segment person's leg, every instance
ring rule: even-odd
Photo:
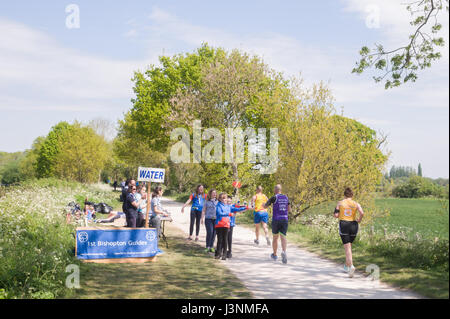
[[[215,240],[216,240],[217,234],[215,227],[214,229],[215,220],[212,220],[212,223],[213,227],[212,225],[213,232],[210,244],[211,245],[211,249],[213,249]]]
[[[200,225],[202,212],[200,211],[195,211],[196,225],[196,239],[195,239],[197,242],[199,234],[200,230]]]
[[[132,228],[136,228],[136,226],[137,214],[133,213],[128,213],[127,227]]]
[[[285,235],[281,234],[280,236],[282,249],[283,252],[286,252],[287,246],[287,239]]]
[[[224,231],[223,233],[224,228],[220,227],[221,228],[216,228],[217,236],[217,245],[215,254],[216,258],[220,258],[222,256],[220,256],[222,249],[223,241],[223,237]]]
[[[277,234],[273,234],[273,242],[272,240],[273,253],[276,257],[277,256],[278,240],[279,235]]]
[[[353,265],[352,258],[352,244],[350,243],[346,243],[348,244],[344,244],[345,255],[346,257],[346,265],[347,267],[351,267]]]
[[[140,228],[144,226],[142,224],[143,220],[143,214],[139,212],[138,211],[136,222],[136,227]]]
[[[259,228],[260,224],[255,224],[255,233],[256,241],[260,240],[259,239]]]
[[[213,247],[211,244],[211,240],[213,235],[213,227],[212,220],[206,218],[205,220],[206,238],[206,248],[209,249]]]
[[[261,223],[262,225],[262,227],[264,231],[265,235],[265,237],[268,237],[268,228],[267,223],[263,222]]]
[[[189,235],[189,239],[191,239],[194,229],[195,216],[195,212],[192,210],[191,209],[190,216],[190,222]]]
[[[281,252],[282,261],[285,265],[287,262],[287,255],[286,251],[287,247],[287,234],[288,226],[288,222],[287,220],[285,221],[280,222],[280,236],[282,248],[282,254]]]
[[[227,248],[228,236],[229,228],[224,228],[223,233],[224,231],[223,238],[222,250],[221,257],[222,255],[222,260],[225,260],[227,255]]]
[[[232,256],[232,244],[233,230],[234,226],[229,228],[227,239],[227,258],[231,258]]]
[[[268,246],[272,245],[271,244],[268,233],[268,224],[267,226],[268,220],[268,213],[265,213],[263,217],[261,222],[264,232],[266,240]]]
[[[161,235],[161,220],[159,216],[157,215],[152,218],[154,228],[156,228],[158,237],[159,239]]]

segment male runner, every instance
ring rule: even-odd
[[[258,186],[256,190],[256,194],[252,198],[251,203],[253,204],[250,206],[254,207],[254,213],[255,235],[256,239],[254,241],[255,245],[259,245],[259,231],[260,225],[262,226],[266,237],[267,244],[269,247],[271,243],[268,234],[268,229],[267,225],[269,216],[267,211],[264,205],[268,200],[267,196],[262,193],[263,189],[262,186]]]
[[[287,241],[286,237],[288,228],[288,214],[291,210],[291,208],[288,197],[282,193],[281,185],[279,184],[275,186],[274,191],[275,195],[270,198],[268,202],[264,204],[265,209],[266,208],[273,204],[272,230],[273,238],[273,253],[271,254],[271,258],[276,261],[277,259],[278,238],[280,233],[282,249],[281,258],[282,256],[282,261],[285,265],[287,262],[287,256],[286,251],[287,245]]]

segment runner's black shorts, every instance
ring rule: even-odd
[[[342,240],[343,244],[352,243],[353,243],[354,239],[355,239],[358,232],[358,222],[354,221],[350,221],[340,220],[339,223],[339,233]]]
[[[288,226],[288,220],[272,220],[272,234],[277,235],[280,233],[284,236],[288,235],[287,234]]]

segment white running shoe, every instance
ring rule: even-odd
[[[346,266],[346,264],[344,264],[344,268],[343,268],[345,273],[348,273],[349,272],[349,268],[350,267]]]
[[[354,276],[355,268],[353,265],[349,268],[349,270],[348,274],[349,272],[349,277],[352,278]]]

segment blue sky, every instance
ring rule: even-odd
[[[343,106],[344,114],[388,135],[387,150],[392,152],[389,165],[405,165],[417,167],[420,162],[427,177],[448,177],[449,141],[448,45],[443,50],[443,58],[430,69],[421,74],[418,81],[400,88],[386,91],[382,86],[373,82],[369,74],[357,76],[350,73],[361,46],[382,43],[389,47],[395,47],[406,42],[410,29],[408,16],[402,1],[384,0],[298,1],[219,1],[131,1],[127,2],[93,1],[35,1],[0,2],[0,126],[3,133],[0,137],[0,150],[12,152],[27,149],[38,135],[46,135],[50,128],[61,120],[75,120],[86,121],[100,117],[116,122],[131,106],[130,100],[133,96],[131,78],[135,69],[144,70],[148,64],[157,63],[158,55],[192,51],[203,42],[229,49],[237,48],[262,56],[270,66],[289,75],[301,75],[307,84],[325,80],[334,93],[338,110]],[[66,28],[66,5],[76,4],[80,11],[80,29]],[[379,24],[373,28],[367,22],[370,14],[376,14]],[[443,35],[448,39],[448,22],[444,23]]]

